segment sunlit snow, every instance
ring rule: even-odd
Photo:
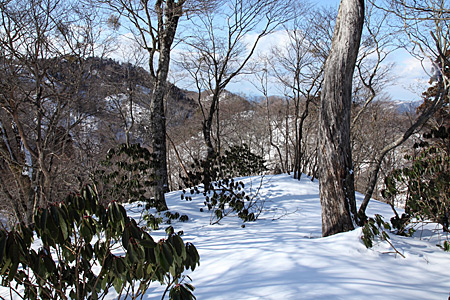
[[[367,250],[360,240],[361,229],[325,238],[321,238],[321,213],[317,180],[312,182],[305,175],[300,182],[287,175],[265,176],[261,191],[262,199],[266,199],[264,212],[256,222],[246,223],[243,229],[238,218],[225,218],[220,225],[209,225],[209,212],[199,212],[204,200],[199,196],[188,202],[180,200],[180,192],[172,192],[167,195],[170,208],[175,211],[188,214],[190,222],[174,224],[175,229],[185,231],[184,241],[194,242],[200,254],[200,267],[190,275],[196,288],[194,295],[200,300],[207,299],[285,299],[447,299],[450,291],[448,272],[450,265],[450,254],[435,246],[436,233],[430,238],[431,231],[422,232],[422,238],[407,238],[391,235],[393,244],[406,258],[395,255],[387,243],[379,243],[372,249]],[[393,214],[388,205],[373,200],[369,206],[369,213],[383,214],[388,221]],[[260,185],[260,178],[254,177],[246,179],[246,184],[254,190]],[[160,299],[162,289],[156,286],[149,293],[147,299]]]
[[[166,195],[171,210],[189,215],[189,222],[172,224],[176,231],[184,230],[184,241],[194,243],[200,254],[200,267],[189,274],[196,289],[194,293],[198,300],[281,299],[285,300],[312,299],[447,299],[450,291],[448,276],[450,261],[450,254],[436,247],[438,237],[431,227],[418,231],[416,239],[391,235],[392,243],[406,258],[396,255],[386,242],[377,242],[373,249],[366,249],[360,239],[361,229],[325,238],[321,238],[321,213],[317,180],[313,182],[304,175],[300,182],[285,174],[264,176],[259,198],[265,201],[265,208],[257,221],[248,223],[242,228],[242,222],[236,217],[227,217],[218,225],[209,225],[209,212],[199,212],[203,202],[202,196],[195,196],[191,202],[180,199],[180,192],[172,192]],[[369,214],[380,213],[388,220],[393,214],[388,205],[372,200],[369,206]],[[150,288],[144,299],[160,299],[164,288],[155,282]],[[260,177],[245,178],[246,185],[256,191],[260,184]],[[126,206],[130,215],[138,219],[142,214],[136,203]],[[163,225],[161,230],[150,233],[157,240],[165,235]],[[106,299],[116,299],[117,295],[112,288]],[[0,296],[9,300],[9,293],[2,289]],[[362,195],[357,195],[358,201],[362,200]]]

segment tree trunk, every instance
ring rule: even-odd
[[[319,131],[320,197],[322,209],[322,236],[327,236],[346,231],[353,230],[356,222],[356,208],[353,170],[350,139],[350,126],[352,83],[352,79],[359,48],[364,19],[364,0],[342,0],[340,6],[333,37],[331,50],[325,65],[324,82],[321,98]]]
[[[203,121],[202,126],[203,135],[206,147],[207,147],[207,152],[206,161],[210,162],[214,157],[218,154],[213,144],[211,134],[212,136],[212,124],[215,112],[218,110],[219,103],[219,99],[222,92],[218,87],[213,92],[213,94],[207,118]]]
[[[218,152],[218,148],[214,148],[212,141],[212,124],[215,112],[218,111],[219,102],[219,98],[222,91],[216,83],[216,88],[213,93],[213,96],[211,100],[211,104],[209,109],[207,118],[205,118],[202,124],[202,128],[205,144],[207,149],[207,153],[206,158],[204,162],[203,169],[203,184],[205,189],[209,189],[211,182],[218,178],[212,178],[212,172],[213,162],[217,155],[221,155]],[[218,114],[216,118],[219,118]]]
[[[164,195],[168,190],[167,156],[166,149],[166,122],[163,102],[164,100],[166,85],[165,80],[158,79],[156,83],[151,104],[151,110],[150,114],[151,122],[151,141],[153,149],[155,173],[155,183],[153,186],[153,191],[158,211],[168,210]]]
[[[182,13],[182,6],[184,1],[175,2],[172,0],[164,4],[159,0],[155,6],[157,11],[158,19],[159,54],[158,67],[150,106],[151,138],[155,163],[155,184],[153,187],[153,191],[158,211],[168,210],[164,194],[168,191],[167,155],[166,138],[166,120],[164,108],[164,100],[167,90],[167,79],[169,70],[171,46],[175,36],[179,18]],[[149,63],[154,64],[151,60]]]

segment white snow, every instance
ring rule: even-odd
[[[190,276],[196,289],[194,293],[198,300],[282,299],[286,300],[311,299],[447,299],[450,291],[449,271],[450,254],[435,246],[435,234],[429,240],[432,230],[421,231],[422,239],[401,237],[391,234],[391,242],[406,258],[396,255],[386,242],[378,242],[373,249],[366,249],[360,239],[361,229],[325,238],[321,238],[321,212],[317,180],[312,182],[305,175],[300,182],[285,174],[265,177],[261,190],[261,199],[266,199],[264,211],[256,222],[245,223],[245,228],[241,228],[242,222],[236,217],[227,217],[218,225],[209,225],[209,212],[199,212],[203,202],[202,195],[193,197],[191,202],[180,199],[180,192],[167,193],[167,200],[171,210],[186,214],[190,217],[189,222],[172,224],[176,231],[184,230],[183,241],[194,243],[200,254],[200,265]],[[388,221],[393,214],[388,205],[372,200],[369,206],[369,214],[377,213],[385,216]],[[143,299],[160,299],[164,288],[155,282]],[[246,187],[252,186],[253,192],[259,187],[260,177],[245,178]],[[127,205],[128,213],[137,218],[142,214],[136,204]],[[163,229],[150,233],[156,241],[165,235]],[[107,299],[116,299],[115,291],[111,289]],[[0,296],[10,299],[5,290],[1,290]],[[362,195],[357,195],[358,200],[362,200]]]
[[[184,230],[184,241],[193,242],[200,254],[200,267],[190,274],[196,289],[194,293],[198,300],[263,299],[388,299],[447,299],[450,291],[449,271],[450,255],[424,239],[400,237],[390,234],[393,244],[406,258],[396,255],[386,242],[379,243],[372,249],[366,249],[360,239],[361,229],[325,238],[321,238],[321,212],[317,180],[312,182],[305,175],[299,182],[287,174],[264,177],[261,195],[266,200],[264,212],[256,222],[245,223],[244,229],[237,217],[225,218],[220,225],[209,225],[209,212],[199,213],[203,200],[201,196],[194,197],[192,203],[180,199],[180,192],[173,192],[166,195],[171,210],[189,214],[190,222],[173,224],[176,230]],[[375,201],[370,201],[368,212],[382,214],[388,221],[393,214],[388,205]],[[148,293],[148,299],[160,299],[161,287]],[[259,184],[260,178],[247,178],[246,186],[250,186],[250,180],[254,190]]]

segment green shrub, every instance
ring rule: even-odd
[[[361,238],[366,248],[373,248],[373,240],[377,237],[382,240],[386,240],[390,239],[389,235],[386,231],[391,230],[391,226],[386,222],[382,219],[384,218],[380,215],[376,214],[374,219],[369,217],[362,228],[362,234]]]
[[[159,229],[159,225],[163,223],[170,224],[173,220],[187,221],[188,217],[175,212],[172,213],[168,211],[160,212],[162,209],[155,201],[150,189],[154,184],[154,156],[145,148],[138,144],[121,144],[116,148],[112,148],[108,150],[106,158],[102,160],[94,174],[93,178],[99,193],[100,198],[106,203],[113,201],[132,202],[141,202],[140,206],[146,208],[142,218],[147,222],[146,228],[153,230]],[[153,207],[157,210],[156,215],[153,214]]]
[[[145,148],[138,144],[126,145],[128,144],[122,144],[115,148],[109,149],[105,159],[101,161],[94,174],[93,178],[99,192],[101,199],[107,202],[115,201],[130,202],[139,201],[147,203],[149,207],[156,207],[150,189],[154,184],[154,172],[153,155]]]
[[[405,228],[412,219],[420,222],[427,221],[432,221],[440,224],[445,232],[449,232],[450,212],[450,158],[449,154],[450,140],[450,128],[446,128],[442,126],[424,135],[424,141],[413,146],[420,151],[416,156],[408,156],[404,157],[409,161],[409,166],[396,170],[385,179],[386,189],[382,192],[383,198],[391,200],[401,196],[405,201],[405,215],[394,219],[397,228]]]
[[[245,222],[256,220],[264,206],[264,202],[259,197],[258,192],[251,195],[246,193],[244,189],[245,185],[243,181],[236,181],[234,177],[262,174],[266,169],[263,158],[250,152],[249,146],[233,146],[221,156],[216,156],[213,161],[209,162],[202,161],[196,162],[192,165],[193,171],[189,172],[188,178],[184,178],[185,184],[190,187],[188,191],[184,190],[181,198],[187,200],[192,200],[192,194],[202,194],[205,196],[204,205],[211,213],[210,223],[213,224],[219,223],[224,217],[235,214]],[[203,183],[202,187],[198,186]]]
[[[254,154],[250,151],[249,147],[244,144],[243,146],[233,146],[222,155],[217,155],[209,161],[204,160],[200,161],[196,160],[191,166],[192,171],[188,172],[188,177],[182,178],[185,185],[190,186],[207,183],[206,189],[212,188],[211,184],[215,181],[227,178],[231,178],[254,175],[258,175],[263,173],[267,170],[264,159],[260,156]]]
[[[155,242],[150,235],[137,225],[136,221],[128,216],[123,206],[117,202],[110,202],[106,208],[99,203],[99,198],[94,188],[87,186],[77,195],[69,195],[64,202],[54,203],[45,208],[40,208],[34,216],[34,224],[28,226],[20,225],[10,231],[0,230],[0,273],[2,284],[19,293],[26,299],[68,299],[103,299],[112,286],[121,296],[128,296],[134,299],[144,294],[152,282],[159,282],[165,285],[171,299],[194,299],[192,285],[183,282],[183,272],[188,269],[194,270],[199,263],[199,255],[194,245],[182,242],[181,233],[175,233],[170,226],[166,231],[168,237]],[[42,241],[33,244],[34,235]],[[24,292],[18,292],[18,286],[22,286]]]
[[[399,255],[405,258],[405,256],[397,250],[390,240],[390,237],[388,233],[392,229],[390,224],[385,221],[381,215],[376,214],[374,218],[368,218],[363,227],[362,228],[362,234],[361,239],[366,247],[367,248],[372,248],[374,240],[379,239],[379,240],[387,242],[394,251],[394,253]]]

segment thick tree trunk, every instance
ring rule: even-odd
[[[322,235],[326,236],[354,229],[356,221],[356,208],[353,170],[350,139],[350,127],[352,79],[359,48],[364,19],[364,0],[342,0],[340,6],[333,37],[331,51],[325,65],[324,82],[321,98],[319,134],[320,192],[320,198],[322,209]]]
[[[168,210],[164,194],[168,191],[167,153],[166,140],[166,120],[164,108],[164,100],[167,90],[167,79],[169,70],[171,46],[175,36],[179,18],[182,13],[182,6],[185,1],[178,1],[177,3],[172,0],[168,1],[164,4],[158,0],[155,6],[158,16],[159,55],[158,66],[150,107],[150,116],[153,152],[155,161],[155,184],[153,187],[153,191],[158,211]],[[154,64],[151,60],[149,63]]]
[[[166,149],[166,123],[164,108],[164,99],[166,88],[166,81],[158,78],[155,87],[151,104],[151,110],[150,114],[151,120],[151,139],[154,157],[155,177],[155,183],[153,187],[153,191],[158,211],[168,210],[164,195],[168,190],[167,156]]]

